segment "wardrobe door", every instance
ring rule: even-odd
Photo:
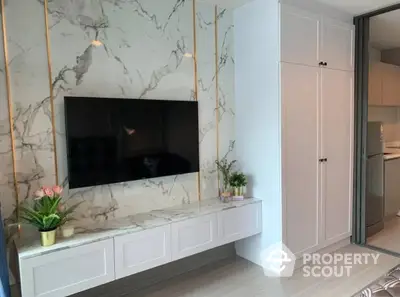
[[[321,69],[321,130],[322,156],[328,160],[323,163],[322,182],[322,202],[321,215],[325,246],[350,236],[351,228],[352,192],[353,168],[352,158],[353,148],[353,95],[354,73],[345,71]]]
[[[319,32],[320,22],[319,16],[287,5],[281,5],[281,60],[285,62],[313,66],[318,66],[321,61],[319,52],[320,36]]]
[[[318,245],[319,223],[319,200],[318,196],[319,154],[318,120],[319,84],[320,68],[286,63],[281,63],[282,105],[282,158],[283,166],[282,173],[284,220],[284,240],[291,251],[297,255],[312,251]]]

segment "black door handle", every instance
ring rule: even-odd
[[[322,162],[326,162],[329,160],[326,158],[323,158],[319,159],[319,162],[324,163]]]
[[[324,62],[321,61],[319,64],[319,66],[324,66]]]
[[[324,66],[328,66],[328,63],[326,62],[325,61]]]

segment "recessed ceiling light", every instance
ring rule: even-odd
[[[102,42],[98,40],[93,40],[91,43],[92,45],[97,47],[102,45]]]

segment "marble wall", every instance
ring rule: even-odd
[[[41,185],[51,185],[57,182],[66,186],[65,198],[72,203],[83,202],[75,215],[77,219],[95,221],[128,215],[199,200],[197,174],[190,174],[72,190],[68,189],[63,99],[65,95],[128,98],[178,100],[199,100],[200,186],[200,199],[216,198],[218,191],[218,176],[214,163],[217,157],[234,159],[234,84],[233,15],[231,11],[205,3],[188,0],[56,0],[48,1],[48,10],[44,9],[44,0],[30,1],[19,0],[7,1],[5,3],[6,33],[6,49],[9,54],[7,75],[3,68],[5,63],[2,53],[0,59],[0,170],[3,174],[0,180],[0,200],[7,218],[12,217],[17,199],[14,185],[11,143],[7,98],[11,99],[12,104],[18,200],[22,201],[31,197],[33,192]],[[11,91],[8,97],[4,87],[7,76],[10,80]],[[46,47],[46,31],[48,39],[49,52]],[[46,14],[48,18],[48,29],[45,22]],[[52,108],[51,103],[52,93],[54,99]],[[193,20],[193,7],[196,13]]]

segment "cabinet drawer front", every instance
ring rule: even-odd
[[[221,245],[224,244],[235,241],[257,234],[261,232],[261,204],[253,204],[242,207],[229,210],[223,212],[218,214],[218,233]]]
[[[217,218],[216,214],[213,214],[172,224],[171,230],[172,234],[172,260],[176,260],[213,248],[217,245]]]
[[[133,234],[123,236],[115,237],[114,241],[115,245],[115,264],[116,278],[122,278],[166,263],[171,261],[170,234],[170,225],[161,227]]]
[[[20,261],[21,282],[22,296],[31,297],[59,297],[67,296],[114,280],[114,262],[113,239],[103,241],[94,243],[79,247],[69,249],[48,255],[45,255]]]

